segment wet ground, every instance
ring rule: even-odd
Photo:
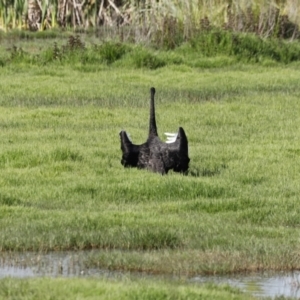
[[[38,254],[33,253],[17,254],[3,254],[0,258],[0,278],[9,276],[21,278],[47,276],[56,277],[60,276],[65,277],[85,277],[89,276],[112,277],[116,277],[129,276],[128,272],[125,274],[118,272],[109,271],[97,268],[93,269],[85,267],[84,261],[90,253],[88,252],[54,252],[56,253]],[[282,273],[266,273],[261,273],[245,275],[217,276],[196,276],[187,280],[188,282],[199,283],[212,282],[218,284],[228,284],[258,297],[273,297],[280,296],[300,298],[300,272]]]

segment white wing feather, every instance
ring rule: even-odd
[[[167,136],[167,140],[166,143],[172,143],[176,141],[178,133],[171,133],[165,132],[167,133],[163,133]]]

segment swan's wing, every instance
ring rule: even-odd
[[[133,145],[128,133],[127,132],[122,130],[119,134],[121,142],[121,148],[123,152],[123,153],[130,152],[132,147],[132,145]]]
[[[120,137],[122,154],[121,164],[125,167],[137,167],[138,161],[141,145],[136,145],[132,143],[127,132],[123,131],[119,132]]]

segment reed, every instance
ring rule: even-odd
[[[61,0],[45,0],[41,1],[35,0],[11,0],[9,1],[0,1],[0,28],[5,31],[16,28],[20,29],[43,30],[57,28],[72,28],[78,30],[97,29],[97,32],[119,36],[126,39],[132,39],[138,42],[154,40],[164,46],[173,47],[179,42],[194,36],[200,31],[216,28],[223,28],[234,31],[243,32],[253,32],[263,37],[273,36],[293,39],[299,37],[300,13],[300,3],[296,0],[228,0],[224,1],[216,0],[178,0],[174,1],[162,0],[147,0],[143,4],[138,0],[108,1],[90,1],[84,0],[65,3]]]

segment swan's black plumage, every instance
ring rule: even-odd
[[[150,111],[149,134],[147,141],[144,144],[136,145],[131,142],[125,130],[120,132],[122,156],[121,163],[124,167],[136,167],[142,169],[146,169],[163,174],[166,174],[171,169],[177,172],[186,172],[188,169],[190,160],[188,156],[188,141],[183,128],[179,127],[178,133],[175,141],[171,143],[162,142],[158,136],[155,117],[155,106],[154,102],[155,88],[150,88]]]

